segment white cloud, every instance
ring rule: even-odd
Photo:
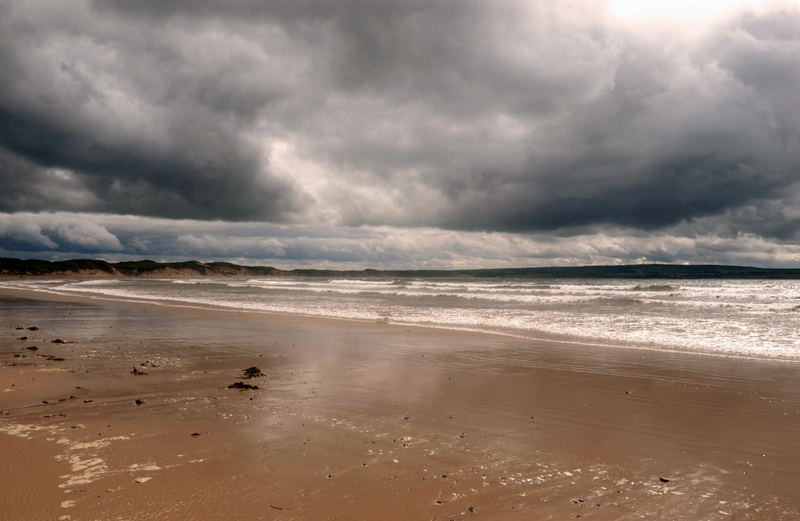
[[[11,214],[0,214],[0,237],[5,241],[10,240],[33,247],[57,250],[59,245],[42,233],[42,227],[22,216]]]
[[[625,22],[638,24],[645,23],[663,23],[668,21],[685,25],[689,24],[694,25],[705,24],[744,9],[761,9],[770,4],[775,5],[782,2],[758,0],[706,0],[702,1],[692,0],[605,0],[611,15]]]
[[[244,253],[251,257],[256,256],[263,258],[273,258],[285,255],[282,242],[274,238],[251,236],[242,237],[230,236],[224,233],[220,234],[202,233],[204,234],[183,234],[176,237],[176,242],[196,254],[202,253],[203,256],[220,256],[226,259],[232,256],[240,256]],[[235,224],[230,227],[235,229]]]
[[[698,264],[703,263],[737,264],[770,267],[796,267],[800,262],[800,243],[781,241],[753,234],[732,234],[724,227],[718,229],[712,221],[698,224],[705,232],[699,233],[679,227],[648,234],[624,227],[577,230],[569,237],[545,233],[461,232],[431,228],[316,226],[171,220],[128,216],[62,213],[53,214],[0,214],[0,250],[6,256],[26,257],[31,252],[50,258],[66,258],[90,250],[93,256],[114,260],[149,258],[160,260],[223,260],[247,264],[272,265],[281,268],[311,267],[341,269],[379,268],[384,269],[492,268],[561,265],[600,265],[633,263],[645,258],[649,262]]]
[[[87,249],[107,251],[118,251],[124,248],[116,236],[110,233],[106,228],[87,220],[80,219],[72,221],[52,223],[48,224],[67,245],[76,245]]]
[[[123,246],[115,235],[111,233],[103,226],[93,221],[97,218],[92,215],[60,212],[36,214],[23,212],[12,214],[0,214],[0,237],[6,237],[37,248],[46,250],[75,249],[103,252],[117,252],[123,250]]]

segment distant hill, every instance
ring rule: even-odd
[[[269,276],[282,274],[281,270],[269,267],[248,267],[222,262],[202,263],[198,261],[190,261],[170,263],[162,263],[150,260],[110,263],[102,260],[90,259],[76,259],[64,261],[24,260],[9,258],[0,258],[0,277],[51,276],[111,277],[131,276],[146,277],[178,277],[187,276],[191,277],[210,276]]]
[[[63,261],[25,260],[10,258],[0,258],[0,277],[5,278],[56,276],[98,278],[130,276],[135,277],[183,277],[268,276],[345,277],[413,277],[444,278],[458,277],[465,278],[584,278],[667,279],[800,279],[800,269],[778,269],[717,265],[692,265],[646,264],[611,266],[550,267],[464,270],[377,270],[371,269],[346,271],[306,269],[282,270],[273,267],[243,266],[225,262],[204,263],[197,261],[162,263],[150,260],[132,261],[114,263],[93,259],[76,259]]]

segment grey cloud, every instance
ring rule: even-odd
[[[399,38],[390,45],[380,42],[370,49],[415,47],[419,42],[434,55],[447,56],[438,69],[428,69],[415,52],[388,52],[380,69],[362,65],[358,93],[331,105],[332,111],[316,119],[322,137],[309,130],[299,137],[305,153],[327,162],[346,181],[350,170],[369,172],[366,181],[385,191],[395,190],[395,204],[406,211],[402,224],[428,224],[467,229],[546,230],[605,223],[654,229],[725,212],[758,199],[782,200],[782,193],[799,177],[800,167],[796,135],[800,86],[794,63],[797,58],[795,25],[784,20],[800,18],[796,9],[760,17],[746,14],[714,29],[700,45],[678,39],[666,42],[632,32],[616,31],[606,21],[542,8],[544,12],[562,16],[544,30],[534,24],[525,41],[519,34],[524,23],[502,15],[510,13],[528,22],[523,12],[490,13],[463,27],[445,23],[442,29],[405,46]],[[437,209],[419,212],[415,205],[416,189],[420,184],[439,194]],[[343,213],[343,222],[382,224],[381,216],[360,209]],[[458,52],[446,55],[435,43],[437,38],[458,42]],[[774,224],[753,221],[740,230],[769,233]],[[755,19],[763,27],[746,38],[737,36]],[[521,60],[510,60],[514,50],[531,42]],[[781,38],[775,38],[765,29],[779,22]],[[506,22],[507,34],[489,30],[500,21]],[[347,139],[326,139],[341,128]],[[748,75],[740,64],[757,69]],[[352,68],[360,64],[355,53]],[[412,34],[409,27],[397,34]]]
[[[238,80],[251,63],[247,56],[216,68],[208,56],[225,55],[225,49],[206,50],[189,48],[197,43],[188,31],[163,32],[147,27],[129,27],[120,20],[97,20],[75,3],[75,16],[61,19],[48,12],[49,4],[6,7],[2,47],[5,93],[0,99],[0,134],[5,156],[45,169],[58,168],[72,172],[74,188],[94,194],[81,208],[41,200],[37,209],[78,209],[182,217],[204,214],[207,218],[241,219],[245,217],[278,220],[294,209],[298,196],[290,181],[272,178],[263,150],[244,135],[254,114],[276,96],[265,83],[259,90]],[[3,182],[18,183],[23,171],[5,167],[0,173]],[[25,182],[37,191],[47,191],[49,184],[41,173]],[[25,207],[4,199],[3,210],[19,210]],[[42,18],[29,23],[22,23],[25,18]]]
[[[650,34],[617,24],[598,3],[545,2],[420,1],[132,2],[98,0],[90,3],[4,5],[1,43],[5,92],[0,97],[0,180],[13,189],[0,196],[0,211],[59,210],[121,213],[176,218],[408,227],[577,234],[605,225],[630,230],[702,229],[711,222],[728,236],[754,234],[788,241],[797,220],[788,211],[800,172],[800,12],[792,7],[741,14],[711,27],[696,41],[666,30]],[[179,235],[187,253],[202,245],[222,254],[225,244],[199,231]],[[339,249],[304,248],[298,240],[274,250],[288,256],[319,255],[343,260]],[[157,238],[138,237],[140,250],[159,243]],[[291,149],[289,160],[278,152]]]

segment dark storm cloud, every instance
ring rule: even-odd
[[[32,4],[24,6],[5,4],[0,58],[5,89],[0,99],[0,126],[4,163],[0,176],[5,186],[27,186],[13,194],[18,203],[2,198],[3,209],[78,209],[176,217],[201,216],[236,220],[246,218],[279,219],[297,203],[292,183],[273,178],[260,148],[243,134],[255,112],[275,96],[268,87],[257,91],[242,90],[226,76],[245,67],[246,62],[204,70],[203,49],[182,49],[184,34],[175,35],[142,26],[130,26],[118,20],[101,20],[82,10],[80,4]],[[58,201],[60,188],[50,180],[52,168],[61,171],[61,185],[69,177],[71,190],[88,194],[82,201]],[[41,192],[44,197],[26,198],[26,191]],[[25,167],[14,169],[11,162]]]
[[[287,209],[290,190],[276,181],[270,186],[258,186],[257,181],[258,159],[237,142],[226,142],[224,133],[206,127],[206,123],[189,116],[182,121],[183,126],[173,128],[175,141],[150,148],[134,139],[111,139],[91,134],[91,129],[57,125],[47,117],[0,111],[0,133],[12,162],[37,164],[31,177],[21,178],[24,169],[3,170],[3,182],[16,185],[22,183],[51,196],[39,202],[33,201],[24,206],[11,203],[3,209],[78,209],[166,216],[179,218],[200,215],[233,220],[256,217],[276,219]],[[91,193],[85,204],[53,201],[61,197],[56,185],[47,180],[48,168],[62,169],[73,181],[70,188]],[[18,204],[24,200],[25,187],[14,193]]]
[[[202,219],[281,221],[359,225],[439,226],[454,229],[519,231],[584,230],[603,225],[652,230],[714,221],[729,234],[752,233],[787,239],[796,221],[787,211],[800,178],[800,11],[790,7],[736,15],[689,39],[678,28],[640,29],[620,24],[596,2],[342,1],[220,2],[112,1],[4,4],[0,51],[4,90],[0,95],[1,181],[12,189],[0,196],[0,211],[72,210]]]

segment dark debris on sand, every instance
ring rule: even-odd
[[[147,375],[148,373],[144,371],[139,370],[136,366],[133,366],[133,368],[130,374],[135,375]]]
[[[235,382],[231,384],[226,387],[228,388],[248,390],[255,390],[259,389],[259,385],[255,385],[247,384],[243,382]]]
[[[65,358],[52,355],[37,354],[38,357],[44,358],[49,361],[65,361]]]
[[[256,367],[257,366],[253,366],[242,370],[242,374],[241,378],[246,379],[256,378],[264,376],[264,375],[260,368]]]

